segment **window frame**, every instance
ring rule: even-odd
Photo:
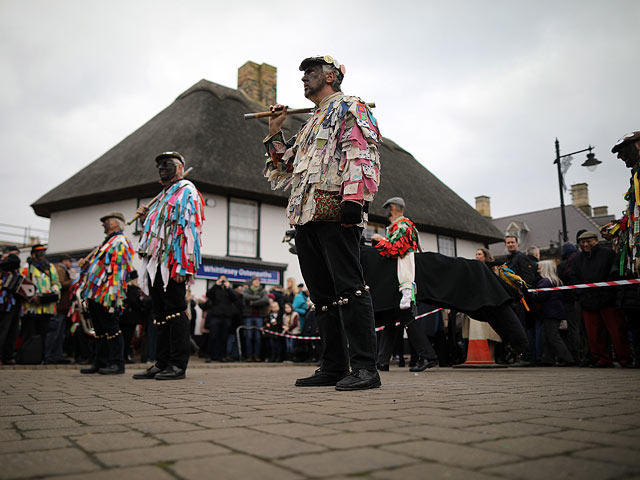
[[[260,252],[261,214],[261,201],[237,197],[233,197],[229,196],[227,199],[227,242],[226,250],[227,256],[233,257],[244,258],[261,259]],[[231,222],[231,204],[234,200],[239,203],[244,203],[255,204],[256,210],[256,237],[255,256],[247,255],[232,254],[230,251],[230,244],[231,229],[236,227],[232,227]]]

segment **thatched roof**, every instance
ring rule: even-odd
[[[49,217],[51,212],[129,198],[153,197],[158,191],[157,174],[153,158],[162,151],[180,151],[194,171],[189,177],[203,193],[231,195],[285,205],[288,192],[272,191],[262,172],[265,159],[262,141],[267,132],[267,119],[244,121],[243,113],[264,110],[262,106],[248,99],[242,92],[202,80],[178,97],[173,103],[92,163],[38,199],[32,206],[37,215]],[[407,203],[407,213],[422,230],[491,243],[502,239],[501,232],[419,163],[407,152],[387,138],[381,147],[382,177],[380,189],[370,213],[371,221],[383,221],[382,204],[388,197],[401,195]],[[294,115],[284,133],[290,135],[306,117],[301,115]],[[385,164],[394,164],[393,174],[385,174]]]

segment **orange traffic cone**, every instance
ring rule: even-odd
[[[494,362],[489,348],[488,341],[483,334],[480,321],[469,318],[469,334],[467,358],[464,364],[458,365],[454,365],[454,368],[475,368],[479,367],[488,368],[506,368],[506,365],[499,365]]]

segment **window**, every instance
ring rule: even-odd
[[[233,199],[229,199],[228,216],[228,255],[232,256],[236,256],[257,258],[259,254],[258,242],[259,234],[259,206],[258,202],[245,200]]]
[[[438,235],[437,238],[438,248],[438,252],[444,255],[452,257],[457,257],[456,246],[456,241],[454,237],[451,237],[442,235]]]

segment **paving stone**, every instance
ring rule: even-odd
[[[336,449],[345,448],[350,448],[354,446],[363,447],[383,445],[387,445],[412,440],[412,436],[404,434],[389,432],[382,432],[359,432],[343,433],[320,436],[313,436],[307,439],[308,441]]]
[[[576,429],[581,430],[586,430],[600,432],[613,432],[623,430],[626,428],[622,425],[613,423],[595,422],[597,421],[562,418],[539,418],[537,419],[532,419],[524,420],[525,422],[546,425]]]
[[[129,431],[129,428],[123,425],[107,425],[105,426],[82,426],[74,428],[63,428],[55,429],[55,428],[43,430],[31,430],[22,432],[25,438],[38,438],[57,437],[79,435],[94,433],[99,433],[118,432]]]
[[[595,460],[610,462],[615,458],[615,463],[620,463],[636,467],[640,467],[640,451],[617,447],[602,447],[598,448],[588,449],[577,452],[575,452],[573,456]]]
[[[473,445],[474,447],[531,458],[535,458],[544,456],[561,454],[575,451],[589,447],[589,445],[584,443],[550,438],[541,436],[527,436],[523,437],[509,438],[498,440],[481,442]]]
[[[139,448],[124,450],[102,453],[97,453],[96,456],[103,464],[113,467],[118,466],[126,466],[172,462],[187,458],[205,457],[227,453],[229,450],[211,443],[201,442],[194,442],[194,443],[171,445],[164,445],[147,448]]]
[[[513,462],[521,459],[516,456],[503,453],[496,453],[481,449],[472,447],[437,441],[427,440],[422,440],[381,447],[385,450],[402,453],[420,458],[460,467],[476,468],[491,465]]]
[[[481,471],[485,473],[493,474],[511,479],[534,480],[547,479],[604,480],[617,478],[630,472],[630,467],[612,463],[596,462],[580,458],[560,457],[548,457],[540,459],[530,460],[515,464],[491,467]]]
[[[177,462],[169,468],[182,478],[189,480],[201,480],[205,478],[215,478],[215,480],[245,480],[255,478],[258,471],[260,480],[295,480],[303,477],[285,469],[247,455],[233,454],[235,455],[221,455],[214,458],[201,458],[193,460],[182,460]]]
[[[33,413],[33,412],[27,409],[22,406],[14,405],[16,406],[4,405],[0,411],[0,417],[10,416],[23,415],[29,415]]]
[[[25,452],[45,450],[59,449],[63,447],[71,446],[70,442],[64,438],[47,438],[43,439],[35,439],[7,441],[0,442],[0,452],[4,453],[19,452]]]
[[[291,422],[293,423],[284,423],[263,425],[251,426],[252,429],[268,433],[294,438],[310,438],[313,436],[325,435],[338,433],[336,429],[349,424],[340,423],[336,424],[331,424],[331,428],[329,428],[313,425]]]
[[[562,428],[545,425],[540,425],[528,423],[516,422],[505,422],[507,423],[489,424],[478,426],[473,426],[463,429],[473,432],[494,435],[499,438],[506,437],[513,437],[542,434],[559,431]]]
[[[461,429],[440,427],[431,425],[417,425],[413,426],[394,427],[390,430],[401,433],[405,433],[414,437],[435,440],[440,440],[445,442],[466,444],[468,443],[492,440],[497,438],[496,434],[481,433],[475,432],[468,429]]]
[[[354,421],[343,423],[331,424],[331,428],[336,430],[343,431],[363,432],[368,431],[381,431],[393,429],[399,430],[399,429],[412,426],[414,424],[402,420],[385,418],[385,419],[364,420]]]
[[[399,468],[392,470],[387,470],[375,472],[370,475],[374,478],[388,480],[432,479],[461,480],[501,480],[504,478],[486,474],[462,469],[451,466],[434,463],[422,462],[418,464]]]
[[[292,469],[311,477],[332,477],[339,475],[357,474],[374,471],[383,468],[388,468],[415,463],[415,459],[403,455],[377,449],[367,448],[356,448],[358,449],[340,450],[308,455],[302,455],[275,462],[281,465]]]
[[[247,435],[229,437],[223,440],[224,445],[241,452],[262,457],[269,459],[309,453],[325,451],[325,447],[306,442],[299,439],[293,439],[264,433],[256,432],[251,433],[247,432]]]
[[[143,479],[164,480],[173,480],[174,476],[162,468],[154,466],[138,466],[140,467],[120,468],[109,469],[98,472],[93,472],[89,475],[91,480],[111,480],[115,479],[122,480],[139,480]],[[76,475],[68,475],[56,476],[54,480],[87,480],[88,476],[85,474],[78,474]]]
[[[213,441],[217,443],[224,443],[225,439],[239,436],[242,437],[251,435],[252,431],[241,427],[236,427],[234,428],[222,428],[184,432],[166,433],[154,434],[153,437],[169,444],[205,441]]]
[[[433,415],[418,415],[414,416],[397,417],[399,420],[421,424],[433,425],[437,426],[459,428],[480,425],[487,422],[477,421],[468,418],[448,417],[444,417]]]
[[[80,423],[72,419],[66,418],[62,418],[60,419],[45,420],[36,422],[30,421],[21,421],[15,422],[16,427],[20,430],[24,431],[31,430],[56,429],[61,429],[77,427],[81,426]]]
[[[0,479],[8,479],[29,478],[46,475],[71,473],[90,472],[100,469],[100,467],[89,459],[83,452],[75,448],[63,448],[65,449],[34,451],[27,451],[27,452],[0,454]]]
[[[0,432],[0,441],[4,442],[5,441],[11,441],[18,440],[22,439],[22,436],[17,431],[10,429],[1,429]]]
[[[544,436],[594,444],[609,445],[640,450],[640,442],[622,434],[623,432],[614,434],[599,432],[595,432],[583,430],[567,430],[547,434]]]
[[[164,421],[156,421],[141,423],[134,423],[130,424],[131,428],[143,432],[151,434],[156,433],[180,432],[183,431],[193,431],[201,429],[199,426],[184,422],[181,422],[164,419]]]
[[[128,432],[101,433],[72,437],[73,441],[84,450],[92,452],[101,452],[113,450],[119,450],[151,446],[160,443],[156,440],[137,432]]]

